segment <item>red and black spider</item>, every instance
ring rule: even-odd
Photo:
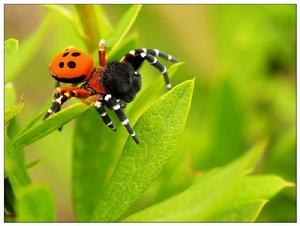
[[[141,76],[138,71],[145,59],[163,74],[167,89],[170,89],[171,87],[166,67],[157,60],[157,56],[172,62],[178,62],[178,60],[171,56],[156,49],[140,49],[132,50],[127,54],[118,62],[106,63],[106,45],[104,40],[100,40],[99,45],[99,66],[94,68],[92,57],[82,51],[78,50],[73,47],[66,48],[63,52],[56,56],[50,64],[49,69],[51,76],[57,80],[58,84],[54,96],[51,107],[44,116],[44,119],[48,118],[51,114],[60,111],[62,104],[72,97],[85,99],[89,96],[89,100],[95,102],[95,108],[102,118],[105,124],[114,131],[116,130],[115,126],[106,112],[105,106],[114,111],[119,119],[125,127],[136,143],[140,143],[134,131],[130,125],[128,119],[123,111],[127,103],[132,101],[141,87]],[[59,87],[59,82],[70,83],[74,84],[84,82],[80,87],[75,86],[63,87]]]

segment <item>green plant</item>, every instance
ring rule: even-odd
[[[5,196],[14,197],[5,202],[7,221],[32,222],[55,221],[55,205],[52,192],[48,187],[32,183],[28,174],[28,168],[34,166],[35,162],[25,165],[23,153],[24,147],[37,141],[74,119],[75,125],[73,143],[73,166],[72,170],[73,202],[77,221],[109,222],[113,221],[138,222],[171,222],[175,221],[234,222],[254,222],[265,204],[282,189],[294,185],[275,175],[249,175],[266,148],[266,141],[260,142],[243,156],[221,167],[206,172],[201,176],[194,174],[188,178],[190,182],[176,180],[177,165],[169,166],[172,173],[166,174],[164,184],[177,191],[170,191],[161,189],[158,196],[153,198],[154,204],[130,212],[130,208],[158,177],[175,152],[175,148],[185,126],[192,100],[194,80],[189,80],[181,83],[165,94],[161,78],[157,78],[141,92],[134,102],[129,105],[126,111],[133,124],[136,132],[145,139],[138,146],[130,139],[123,129],[112,135],[108,129],[103,130],[97,139],[90,134],[98,134],[101,126],[97,115],[92,107],[81,103],[73,104],[45,121],[40,119],[49,106],[50,99],[23,128],[16,127],[16,120],[27,101],[17,101],[17,96],[12,83],[36,53],[48,28],[55,25],[55,21],[49,19],[58,14],[71,24],[91,55],[100,36],[108,40],[108,60],[118,59],[125,52],[134,47],[137,41],[137,33],[126,36],[141,10],[141,6],[131,6],[114,28],[110,23],[103,9],[98,5],[81,5],[68,8],[57,5],[45,6],[51,11],[34,34],[23,44],[12,38],[5,41],[5,164],[5,175],[13,190],[5,189]],[[223,107],[221,99],[225,95],[226,104],[233,102],[233,97],[228,90],[229,84],[224,84],[217,99],[216,113]],[[183,62],[170,66],[169,71],[171,78],[183,64]],[[215,141],[217,148],[228,143],[219,136]],[[15,218],[11,218],[13,212],[17,213]],[[93,21],[98,21],[102,21],[101,26]],[[242,148],[238,144],[233,148]],[[219,128],[226,130],[226,125]],[[234,147],[223,147],[229,149]]]

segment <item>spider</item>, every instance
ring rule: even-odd
[[[179,61],[170,55],[162,52],[157,49],[146,49],[146,48],[131,50],[118,62],[114,62],[106,63],[106,42],[102,38],[99,43],[98,55],[99,57],[99,66],[94,68],[92,57],[84,52],[72,47],[68,47],[54,58],[50,64],[49,71],[52,77],[57,80],[56,90],[53,95],[52,105],[45,115],[44,120],[52,114],[61,110],[61,105],[72,97],[84,99],[89,98],[90,102],[95,102],[94,105],[97,111],[106,125],[116,132],[115,126],[104,108],[106,107],[114,111],[120,121],[126,128],[128,132],[138,145],[139,140],[131,126],[123,110],[126,106],[126,104],[131,102],[139,91],[141,87],[141,76],[138,71],[145,59],[163,74],[167,90],[171,89],[171,84],[167,72],[167,68],[160,63],[156,57],[158,56],[174,63]],[[73,84],[67,87],[60,87],[60,82],[67,83]],[[81,82],[82,86],[75,86]]]

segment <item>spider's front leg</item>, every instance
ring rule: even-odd
[[[55,92],[53,96],[52,105],[50,109],[48,109],[48,110],[44,116],[44,120],[48,118],[50,115],[59,111],[60,111],[61,107],[62,104],[66,102],[69,98],[73,97],[82,98],[86,98],[91,95],[91,92],[83,87],[74,87],[70,86],[72,87],[57,87]]]

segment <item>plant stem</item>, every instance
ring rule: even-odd
[[[95,21],[96,15],[96,10],[95,5],[76,5],[76,7],[81,25],[82,26],[85,33],[85,38],[86,36],[85,43],[87,47],[87,48],[90,53],[94,50],[97,45],[98,42],[100,37],[99,32],[98,24],[96,20]]]

